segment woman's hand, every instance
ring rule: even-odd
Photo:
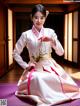
[[[40,40],[42,43],[42,41],[46,42],[50,42],[49,41],[53,43],[54,46],[56,46],[56,44],[55,40],[54,40],[50,37],[45,36],[41,37],[37,40]]]
[[[51,41],[53,40],[49,37],[45,36],[41,37],[37,40],[39,40],[42,42],[43,41],[46,42]]]
[[[26,76],[31,69],[35,67],[35,64],[31,63],[29,63],[28,66],[24,71],[22,75],[24,77],[21,77],[21,80],[23,80],[27,77]]]
[[[35,66],[35,64],[33,63],[29,63],[27,68],[25,69],[29,71],[31,70],[32,67],[33,69]]]

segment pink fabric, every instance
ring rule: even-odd
[[[54,71],[57,76],[58,76],[61,83],[62,92],[64,93],[63,85],[59,75],[53,68],[52,66],[51,69],[53,71]]]
[[[34,26],[33,24],[32,31],[36,37],[39,37],[39,33],[40,34],[44,35],[44,30],[43,26],[40,32],[38,32],[38,31]]]
[[[32,68],[30,73],[29,73],[27,85],[28,89],[28,95],[30,95],[30,82],[32,77],[32,73],[36,70],[33,68]]]
[[[65,71],[53,58],[51,58],[49,54],[51,54],[52,50],[52,47],[55,50],[56,54],[60,56],[63,55],[64,51],[62,46],[58,40],[54,30],[48,28],[44,28],[42,27],[40,32],[33,26],[34,27],[30,30],[23,32],[23,33],[17,43],[14,52],[14,57],[17,62],[25,69],[26,68],[28,64],[22,60],[20,54],[25,46],[28,48],[30,60],[31,63],[38,63],[35,66],[35,70],[34,68],[28,73],[22,74],[22,76],[24,80],[20,80],[18,84],[18,87],[25,85],[24,89],[22,89],[21,94],[18,94],[17,92],[17,96],[23,96],[28,97],[28,96],[35,100],[37,102],[42,101],[40,102],[46,103],[50,105],[55,105],[55,104],[63,102],[69,100],[70,100],[71,96],[73,100],[74,99],[76,98],[76,99],[80,98],[80,93],[78,92],[69,93],[64,93],[63,86],[63,84],[70,84],[76,86],[74,85],[78,86],[77,85],[73,80]],[[41,41],[37,39],[39,39],[44,36],[53,38],[52,39],[52,42],[41,42]],[[55,40],[56,44],[55,46],[53,42],[53,41]],[[27,76],[28,76],[28,79],[24,77]],[[27,92],[28,90],[28,94],[27,96]],[[36,71],[36,72],[33,71],[37,70]],[[76,97],[75,95],[77,93]],[[40,59],[38,58],[41,57]],[[36,60],[39,59],[38,61]],[[26,86],[27,84],[27,88]],[[31,92],[31,96],[30,94]]]

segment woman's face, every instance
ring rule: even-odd
[[[34,25],[37,29],[38,30],[40,31],[42,27],[44,24],[46,17],[40,12],[36,12],[34,16],[33,15],[32,20]]]

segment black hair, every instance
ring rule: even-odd
[[[46,18],[46,10],[44,6],[40,4],[38,4],[34,6],[32,10],[32,18],[34,16],[36,12],[41,12]]]

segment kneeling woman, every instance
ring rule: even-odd
[[[48,106],[56,104],[69,100],[80,98],[80,89],[76,83],[73,80],[64,70],[51,56],[52,48],[55,50],[56,54],[60,56],[63,55],[64,51],[62,46],[60,43],[54,30],[49,28],[44,28],[44,26],[43,26],[47,16],[48,15],[44,6],[40,4],[37,5],[36,4],[32,10],[32,18],[33,24],[32,29],[23,32],[21,36],[17,42],[14,49],[13,56],[14,58],[18,63],[24,70],[24,71],[18,83],[18,89],[15,94],[16,94],[16,96],[24,97],[28,97],[33,99],[37,102],[37,106]],[[27,63],[24,61],[20,55],[23,50],[23,48],[26,46],[29,52],[30,61]]]

